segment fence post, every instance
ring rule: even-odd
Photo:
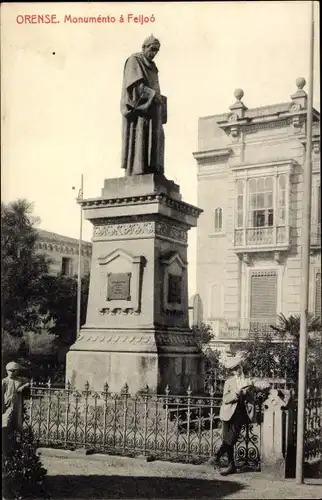
[[[290,395],[288,390],[284,394],[276,389],[271,389],[267,399],[264,403],[264,415],[263,422],[261,426],[261,471],[272,475],[277,478],[283,478],[290,477],[290,469],[288,461],[290,440],[291,436],[291,429],[293,425],[290,418],[291,414]]]

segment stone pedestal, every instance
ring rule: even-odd
[[[263,422],[261,426],[261,471],[278,479],[282,479],[295,477],[295,460],[293,431],[294,427],[293,419],[294,415],[289,393],[285,393],[282,399],[278,390],[272,389],[267,399],[264,403],[264,415]]]
[[[189,327],[188,302],[187,235],[189,229],[196,226],[201,210],[182,201],[178,185],[162,176],[151,174],[105,180],[101,198],[82,200],[85,218],[93,223],[93,243],[90,284],[86,323],[82,328],[79,336],[67,355],[67,378],[75,388],[82,389],[87,380],[93,389],[102,390],[106,381],[112,391],[120,391],[127,383],[132,394],[149,385],[151,390],[163,391],[168,384],[172,393],[178,393],[190,386],[195,391],[201,388],[203,368],[200,355]]]

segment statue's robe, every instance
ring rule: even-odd
[[[121,100],[121,112],[123,116],[122,125],[122,161],[121,165],[125,170],[127,175],[134,175],[152,173],[164,174],[164,137],[163,124],[167,121],[166,98],[160,94],[158,70],[154,62],[146,59],[143,54],[138,53],[130,56],[125,63],[123,77],[123,84]],[[155,96],[161,97],[162,103],[156,102]]]
[[[9,427],[13,430],[21,430],[23,422],[23,408],[24,394],[23,390],[28,382],[27,378],[22,378],[12,379],[7,377],[2,380],[2,427]]]
[[[3,452],[5,455],[10,451],[12,443],[10,437],[13,432],[21,432],[23,427],[24,393],[29,384],[27,378],[22,378],[12,379],[8,377],[2,379],[2,430]]]

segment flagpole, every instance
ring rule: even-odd
[[[82,246],[82,231],[83,219],[82,206],[80,203],[80,230],[79,234],[78,255],[78,262],[77,285],[77,318],[76,335],[79,336],[80,330],[80,325],[81,303],[81,264],[82,252],[81,254]],[[79,191],[77,201],[81,201],[83,198],[83,174],[81,174],[81,187]]]
[[[312,176],[312,133],[313,111],[313,76],[314,54],[314,1],[311,0],[310,11],[310,41],[309,64],[309,78],[307,103],[306,148],[306,155],[303,179],[303,211],[302,234],[301,291],[301,310],[300,331],[299,354],[298,389],[297,428],[296,471],[296,483],[301,485],[304,481],[304,457],[305,415],[306,381],[307,348],[308,338],[308,313],[309,291],[310,251],[311,202]]]

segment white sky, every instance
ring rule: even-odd
[[[158,67],[162,93],[168,97],[168,122],[165,127],[166,141],[166,176],[180,184],[184,201],[194,204],[197,199],[196,164],[191,153],[197,150],[197,117],[225,112],[234,101],[233,91],[242,87],[245,93],[243,101],[248,108],[287,101],[296,90],[295,81],[298,76],[308,77],[310,1],[255,1],[251,2],[150,3],[1,3],[2,96],[2,198],[5,202],[24,197],[35,203],[35,214],[41,218],[40,228],[79,238],[79,209],[72,186],[79,188],[80,174],[84,174],[84,198],[100,196],[105,178],[124,176],[120,168],[121,118],[119,108],[123,66],[126,56],[141,49],[142,41],[152,33],[161,40],[161,49],[155,60]],[[73,16],[116,16],[115,24],[64,24],[64,15]],[[44,14],[56,14],[60,24],[16,24],[17,14]],[[316,21],[314,92],[314,106],[319,110],[319,46],[318,5],[316,1]],[[189,294],[195,293],[195,251],[196,229],[189,232]],[[154,24],[118,23],[119,16],[129,14],[155,16]],[[91,240],[92,226],[85,220],[83,238]]]

